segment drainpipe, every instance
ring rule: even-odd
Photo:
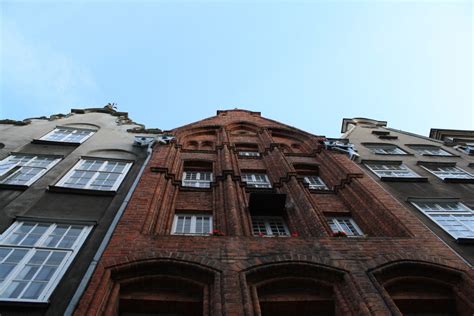
[[[132,195],[135,190],[142,175],[148,163],[151,158],[152,150],[155,140],[151,141],[153,142],[148,143],[147,156],[133,183],[120,207],[107,231],[96,253],[79,285],[70,302],[64,314],[66,316],[70,316],[72,315],[90,280],[103,253],[108,245],[114,231],[125,210]]]

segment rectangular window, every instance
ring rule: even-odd
[[[394,145],[376,144],[366,144],[365,146],[370,149],[373,153],[377,154],[390,155],[406,155],[407,153],[398,147]]]
[[[365,165],[373,172],[378,176],[382,178],[383,177],[407,178],[419,178],[420,176],[411,170],[403,164],[392,164],[384,163],[386,164],[372,163],[366,163]]]
[[[290,234],[283,217],[277,216],[252,216],[252,230],[254,236],[270,236],[274,237],[279,236],[289,236]]]
[[[49,133],[39,139],[42,140],[56,142],[78,143],[82,143],[94,134],[94,130],[81,129],[62,127],[58,127]]]
[[[260,188],[271,188],[271,184],[266,174],[260,173],[243,173],[242,176],[242,181],[246,182],[247,187]]]
[[[416,153],[420,155],[437,156],[451,156],[453,155],[446,151],[441,148],[435,146],[423,145],[410,145],[409,147],[413,149]]]
[[[239,151],[238,154],[241,157],[259,157],[260,155],[260,153],[259,152],[249,151]]]
[[[449,234],[456,239],[461,238],[469,238],[474,239],[474,212],[466,206],[458,202],[413,202],[411,203],[432,220]]]
[[[172,234],[181,235],[201,235],[205,236],[209,235],[212,231],[213,224],[211,215],[195,214],[175,214],[172,230]]]
[[[131,162],[116,161],[96,159],[82,159],[58,182],[57,186],[70,188],[85,189],[107,191],[116,191],[125,177],[132,164]]]
[[[328,217],[327,219],[327,223],[328,223],[333,233],[337,233],[341,232],[345,233],[348,237],[352,237],[361,236],[364,234],[362,232],[355,222],[351,217]]]
[[[44,174],[61,160],[61,158],[48,156],[38,156],[26,154],[15,154],[9,156],[0,162],[0,184],[19,185],[30,185],[40,178]]]
[[[46,302],[48,298],[64,274],[73,258],[79,250],[91,229],[91,226],[61,224],[26,222],[16,222],[0,237],[0,300],[11,301],[25,301]]]
[[[468,143],[464,145],[458,145],[453,147],[460,151],[470,155],[473,155],[474,153],[474,143]]]
[[[311,189],[320,190],[328,190],[328,188],[324,182],[322,181],[320,177],[316,176],[312,175],[314,176],[304,176],[304,181],[309,184],[309,188]]]
[[[212,172],[203,172],[189,171],[185,171],[183,174],[182,186],[185,187],[206,188],[210,188],[210,187],[212,180]]]
[[[435,175],[439,178],[444,180],[445,179],[474,179],[474,175],[471,174],[457,167],[452,166],[430,165],[426,164],[428,165],[422,165],[423,169],[424,168]]]

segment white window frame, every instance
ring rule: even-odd
[[[51,223],[28,221],[16,221],[0,236],[0,249],[21,249],[29,251],[26,254],[6,276],[4,281],[0,283],[0,297],[0,301],[31,302],[48,302],[48,299],[58,284],[69,267],[74,258],[79,251],[91,230],[92,226],[83,225],[71,223]],[[38,251],[66,252],[66,254],[46,285],[37,299],[7,298],[1,297],[2,294],[19,275],[23,268],[28,264],[30,260]],[[82,226],[82,230],[77,237],[72,246],[68,248],[52,247],[43,246],[43,244],[58,225]],[[37,225],[42,223],[50,226],[32,246],[27,246],[8,243],[8,238],[18,230],[25,223]],[[27,286],[22,291],[23,294],[26,290]]]
[[[28,154],[16,153],[10,155],[1,161],[0,160],[0,183],[8,185],[30,186],[58,163],[62,158],[54,156]],[[21,173],[22,167],[29,168],[37,168],[42,170],[28,180],[26,183],[22,184],[7,183],[8,180],[14,178],[17,174]],[[42,158],[55,158],[45,167],[40,167],[32,166],[36,161]],[[31,157],[26,163],[15,162],[17,163],[13,163],[9,162],[15,157]],[[3,166],[8,166],[4,168],[1,168]]]
[[[415,151],[418,155],[437,156],[453,156],[452,154],[446,151],[440,147],[429,145],[409,145],[410,148]]]
[[[40,138],[39,140],[54,142],[63,143],[76,143],[81,144],[91,137],[96,131],[96,130],[85,129],[79,128],[65,127],[59,126]],[[65,139],[70,135],[79,132],[88,132],[90,133],[84,135],[84,136],[81,140],[76,142],[72,142]],[[65,135],[64,135],[62,139],[58,140],[47,139],[53,135],[60,130],[68,130],[71,132]]]
[[[331,229],[333,233],[344,232],[347,236],[348,237],[359,237],[364,236],[364,234],[353,219],[351,218],[353,217],[349,217],[345,216],[347,217],[326,217],[326,220]],[[344,230],[343,221],[349,221],[349,226],[350,224],[349,231],[345,229]],[[338,230],[334,232],[333,226],[332,228],[331,223],[335,226],[336,226]],[[347,222],[344,222],[345,225],[347,225]],[[350,229],[351,227],[353,230]],[[355,235],[354,233],[355,230]]]
[[[78,189],[95,190],[108,192],[117,191],[120,185],[123,181],[126,176],[132,165],[132,162],[120,160],[112,159],[109,160],[101,158],[89,158],[81,158],[61,179],[55,186],[74,189]],[[91,187],[94,182],[101,173],[114,173],[105,171],[108,163],[114,163],[116,162],[124,163],[126,164],[110,190],[103,190]],[[98,161],[102,162],[102,164],[98,171],[93,171],[85,170],[83,171],[94,172],[94,174],[84,186],[80,188],[69,186],[66,183],[76,171],[80,170],[80,168],[88,161]]]
[[[313,175],[306,175],[308,176],[304,176],[304,182],[308,184],[309,185],[309,189],[320,190],[328,190],[328,188],[327,186],[322,180],[319,176]]]
[[[365,162],[364,165],[375,174],[380,178],[421,178],[421,176],[416,173],[403,164],[393,163],[373,163]],[[386,166],[400,166],[400,169],[391,169]],[[390,173],[390,175],[383,174],[385,173]],[[380,169],[382,166],[385,169]],[[377,165],[379,168],[375,168]]]
[[[255,221],[263,221],[264,223],[265,229],[265,233],[263,233],[264,238],[265,237],[288,237],[290,236],[290,232],[287,226],[286,222],[282,216],[251,216],[252,226],[252,233],[254,236],[258,236],[262,233],[254,231]],[[284,234],[274,234],[271,228],[272,221],[274,223],[276,222],[284,228]]]
[[[177,213],[174,217],[171,234],[174,235],[182,235],[203,236],[208,236],[212,233],[213,229],[213,216],[209,214],[205,214],[199,213],[200,214],[182,213]],[[190,232],[188,233],[176,232],[177,225],[178,223],[178,219],[180,216],[189,217],[191,217]],[[210,222],[209,227],[209,232],[196,233],[196,225],[197,217],[205,217],[209,218]]]
[[[425,165],[421,165],[422,168],[433,174],[442,180],[447,179],[474,179],[474,175],[458,167],[454,166],[450,166],[436,165],[427,164]],[[440,170],[434,170],[431,168],[436,168]]]
[[[474,228],[470,227],[464,223],[460,218],[464,217],[469,218],[474,222],[474,211],[465,205],[459,202],[447,201],[440,202],[434,201],[410,201],[413,205],[442,229],[451,236],[455,239],[463,238],[474,239]],[[451,221],[456,222],[460,226],[471,232],[468,236],[458,236],[451,230],[443,225],[436,217],[442,216],[450,218]],[[444,204],[446,205],[450,204],[454,207],[449,208],[442,205]]]
[[[213,180],[213,176],[212,172],[206,171],[184,171],[183,173],[182,184],[183,187],[206,188],[210,188],[211,184]],[[189,176],[196,179],[185,179]]]
[[[469,155],[473,155],[474,153],[474,143],[467,143],[464,145],[458,145],[453,148],[456,148],[457,150]]]
[[[260,153],[256,151],[239,151],[238,154],[241,157],[260,157]]]
[[[247,187],[258,188],[272,188],[272,186],[268,177],[265,173],[242,173],[242,181],[245,182]],[[266,179],[263,181],[261,181],[257,179],[257,175],[258,177],[262,176]]]
[[[406,155],[409,154],[397,146],[396,145],[388,144],[365,144],[364,146],[366,147],[375,154],[386,155]]]

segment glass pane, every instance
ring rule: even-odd
[[[37,272],[39,269],[39,267],[37,266],[28,265],[24,267],[16,277],[16,279],[23,280],[32,280],[34,276]]]
[[[42,281],[49,281],[55,272],[57,268],[58,267],[52,266],[43,266],[35,278],[35,280]]]
[[[27,289],[22,296],[22,298],[27,299],[37,299],[40,295],[47,283],[45,282],[31,282]]]
[[[50,257],[45,263],[46,265],[59,266],[62,261],[66,255],[66,252],[62,251],[54,251],[52,255]]]
[[[0,297],[9,298],[17,298],[21,293],[28,283],[29,282],[24,282],[14,281],[2,292],[4,293],[0,294]]]
[[[50,251],[36,251],[36,252],[33,256],[28,263],[29,264],[37,265],[41,265],[45,260],[50,253]]]

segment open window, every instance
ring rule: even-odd
[[[330,227],[332,231],[333,235],[338,236],[356,237],[363,236],[363,233],[354,220],[350,217],[344,216],[346,217],[330,217],[326,217],[327,222]]]
[[[319,175],[319,166],[314,164],[295,164],[294,167],[299,176],[303,178],[303,182],[307,185],[310,190],[330,190]]]
[[[274,237],[289,236],[290,234],[285,218],[285,207],[286,195],[284,194],[260,193],[250,193],[249,208],[252,225],[252,233],[254,236],[269,237]]]

